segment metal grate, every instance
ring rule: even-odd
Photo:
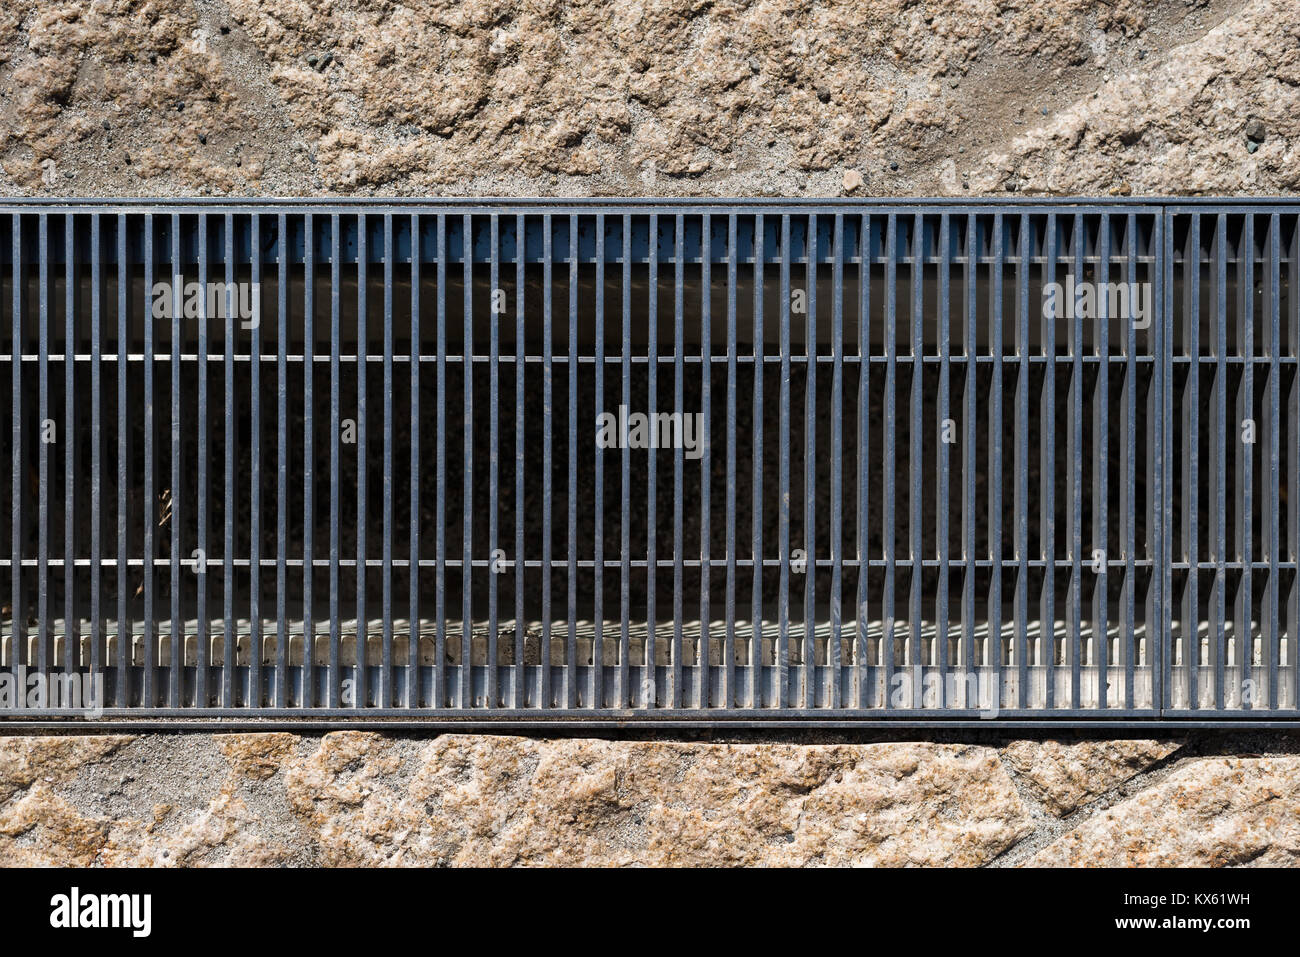
[[[1300,240],[1296,205],[1243,208],[1214,206],[1170,212],[1166,263],[1173,300],[1169,365],[1171,427],[1165,441],[1174,476],[1169,518],[1172,617],[1168,713],[1174,715],[1253,709],[1295,710],[1300,693],[1300,671],[1296,667],[1300,621],[1296,572],[1300,549],[1300,386],[1297,380],[1297,350],[1300,339]]]
[[[1297,205],[1127,202],[909,203],[385,202],[16,203],[0,211],[0,359],[10,375],[3,446],[12,463],[12,509],[1,518],[1,708],[4,719],[446,722],[861,723],[1294,721],[1298,697],[1300,231]]]

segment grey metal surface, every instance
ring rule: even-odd
[[[0,665],[14,690],[37,678],[102,676],[102,708],[70,708],[0,694],[0,722],[269,721],[840,725],[846,723],[1263,724],[1300,718],[1300,461],[1300,204],[1281,201],[805,202],[388,201],[17,202],[0,209],[0,328],[6,329],[12,483]],[[700,448],[601,448],[595,417],[617,411],[700,413]],[[1096,297],[1097,314],[1047,315],[1048,282],[1145,284],[1157,309],[1146,325]],[[257,324],[237,313],[249,287]]]

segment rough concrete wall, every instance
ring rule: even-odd
[[[652,0],[645,2],[458,0],[213,0],[12,0],[0,9],[0,191],[13,195],[689,195],[1290,194],[1300,190],[1300,5],[1294,0],[1116,0],[975,0],[927,5],[900,0]],[[151,864],[289,863],[1284,864],[1300,862],[1300,742],[1284,734],[1167,740],[1019,740],[985,734],[927,740],[824,743],[751,737],[736,743],[363,734],[0,738],[0,863]]]
[[[672,742],[447,735],[425,739],[339,731],[323,737],[273,734],[0,738],[0,860],[11,865],[543,865],[547,864],[662,865],[1279,865],[1300,864],[1300,745],[1278,738],[1028,741],[902,741],[862,744]]]
[[[290,194],[613,195],[836,195],[849,187],[871,195],[1087,194],[1286,193],[1300,188],[1300,8],[1294,0],[968,0],[937,4],[896,0],[380,0],[14,0],[0,8],[0,163],[12,192],[82,195]]]

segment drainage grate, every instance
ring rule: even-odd
[[[1168,512],[1171,621],[1167,711],[1172,715],[1245,708],[1296,710],[1300,675],[1295,666],[1300,632],[1300,594],[1295,577],[1300,550],[1300,393],[1296,353],[1300,337],[1300,241],[1295,204],[1281,207],[1209,207],[1170,211],[1165,260],[1172,306],[1171,343],[1166,369],[1169,385],[1169,422],[1165,449],[1170,458],[1174,491]]]
[[[0,358],[12,380],[0,410],[12,472],[12,508],[0,519],[2,615],[0,702],[8,719],[91,717],[107,723],[160,718],[757,723],[1290,719],[1297,717],[1300,247],[1296,205],[1171,203],[479,203],[12,203],[0,212]]]

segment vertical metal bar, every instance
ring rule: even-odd
[[[965,300],[963,418],[962,478],[963,484],[962,517],[962,558],[963,568],[962,605],[962,628],[963,686],[966,690],[962,706],[971,710],[972,675],[976,675],[975,642],[976,529],[977,523],[976,501],[977,449],[977,388],[978,356],[976,287],[978,283],[979,233],[979,220],[973,212],[968,214],[967,221],[963,275]],[[891,410],[886,410],[887,419],[892,417]],[[887,451],[886,459],[893,458]]]
[[[260,215],[254,212],[250,218],[250,273],[255,321],[250,339],[250,561],[250,622],[248,706],[254,708],[262,706],[262,680],[261,557],[261,455],[262,433],[260,387],[261,345],[261,296],[260,291],[262,260]],[[146,436],[152,436],[151,430],[146,428]],[[147,476],[153,474],[147,467]],[[151,568],[148,580],[153,577]]]
[[[38,337],[38,374],[40,438],[39,447],[37,514],[38,543],[37,562],[37,667],[39,677],[43,681],[49,673],[52,641],[49,602],[49,515],[50,511],[49,464],[49,445],[46,429],[51,424],[49,394],[49,339],[50,335],[49,298],[49,266],[50,257],[47,214],[41,212],[38,219]],[[64,428],[66,448],[70,451],[75,447],[75,403],[67,402]],[[73,342],[67,342],[65,348],[75,352]],[[16,602],[14,606],[15,614],[21,606]],[[72,373],[65,368],[65,376]],[[65,575],[71,570],[65,567]]]
[[[1199,424],[1200,326],[1199,313],[1200,213],[1193,211],[1189,216],[1188,232],[1184,247],[1183,286],[1184,326],[1183,331],[1188,373],[1183,396],[1182,439],[1183,444],[1182,507],[1183,556],[1188,566],[1182,613],[1182,630],[1184,645],[1184,658],[1187,668],[1187,707],[1194,710],[1200,707],[1200,689],[1199,666],[1200,652],[1198,584],[1199,492]]]
[[[410,373],[410,406],[409,419],[410,441],[409,532],[409,588],[407,690],[404,702],[409,709],[421,707],[420,680],[421,659],[420,574],[420,453],[419,449],[421,338],[420,312],[421,300],[421,217],[417,211],[410,215]],[[496,633],[494,628],[491,636],[494,650],[489,663],[489,705],[495,705],[498,697],[495,645]],[[493,491],[493,509],[497,508],[497,490]],[[493,442],[494,458],[497,453]]]
[[[1215,306],[1213,321],[1215,372],[1210,399],[1213,421],[1210,443],[1214,460],[1210,475],[1210,495],[1214,502],[1210,549],[1214,567],[1215,577],[1211,592],[1209,620],[1215,657],[1215,709],[1221,711],[1225,704],[1224,685],[1226,666],[1226,513],[1226,445],[1228,440],[1227,411],[1227,284],[1226,215],[1219,213],[1217,219],[1213,248],[1214,264],[1213,283]]]
[[[593,612],[593,653],[588,700],[590,708],[599,709],[604,701],[604,682],[603,667],[596,667],[595,649],[603,646],[604,622],[604,465],[601,443],[596,441],[594,454]],[[598,213],[595,222],[595,369],[594,407],[598,416],[606,411],[604,387],[605,371],[605,295],[606,221],[604,213]]]
[[[1236,465],[1234,478],[1236,484],[1235,543],[1241,568],[1236,597],[1234,637],[1236,645],[1240,680],[1251,678],[1254,673],[1252,618],[1253,578],[1252,569],[1254,558],[1253,519],[1254,443],[1245,442],[1244,433],[1247,419],[1254,427],[1254,367],[1256,362],[1254,335],[1254,213],[1246,212],[1238,252],[1237,273],[1237,298],[1238,346],[1242,360],[1242,377],[1237,391],[1235,431]]]
[[[568,471],[567,482],[568,502],[566,539],[567,553],[567,629],[565,653],[564,707],[571,709],[576,708],[578,703],[577,650],[577,585],[578,567],[577,522],[578,442],[577,419],[579,359],[577,342],[578,335],[579,236],[577,215],[571,213],[568,220],[568,251],[569,267],[568,290],[568,357],[567,374],[568,396]]]
[[[732,708],[738,705],[735,664],[737,543],[736,534],[736,490],[737,466],[736,455],[737,433],[737,299],[738,231],[735,211],[728,213],[727,230],[727,364],[726,421],[726,540],[727,562],[725,594],[725,629],[723,655],[723,708]],[[655,253],[655,234],[651,232],[651,255]],[[652,321],[652,343],[657,334],[657,325]],[[653,536],[653,517],[650,531]]]
[[[368,632],[367,611],[367,534],[366,530],[368,465],[366,461],[367,443],[367,405],[368,285],[368,218],[364,212],[356,216],[357,252],[357,332],[355,365],[357,370],[356,427],[356,499],[357,505],[356,564],[356,610],[355,627],[356,683],[353,702],[356,708],[366,708],[369,702]],[[439,427],[440,444],[442,440],[442,395],[440,390]],[[443,665],[443,651],[439,649],[437,675],[441,676]],[[441,578],[436,589],[439,602],[444,597]],[[444,283],[441,271],[439,280],[440,304]],[[440,242],[440,253],[445,255],[445,242]],[[440,389],[444,370],[440,367]],[[442,487],[442,475],[440,462],[440,494]],[[443,555],[440,540],[439,557]],[[440,216],[440,236],[443,221]]]
[[[988,446],[990,473],[988,488],[988,526],[990,570],[986,648],[986,664],[991,672],[992,686],[987,704],[996,712],[1001,708],[1003,693],[1002,596],[1003,540],[1002,531],[1003,513],[1002,439],[1004,382],[1003,377],[1004,324],[1003,309],[1004,221],[1002,212],[994,213],[989,273],[990,293],[989,323],[990,329],[990,352],[992,359],[992,379],[989,391]]]
[[[881,642],[886,694],[886,708],[893,705],[891,693],[894,687],[896,620],[896,488],[897,342],[897,294],[898,238],[897,213],[889,212],[886,232],[887,260],[885,278],[886,297],[884,339],[886,365],[882,457],[882,537],[885,566],[883,597]]]
[[[316,451],[313,445],[316,429],[316,404],[312,397],[312,368],[316,363],[315,337],[316,287],[316,243],[311,212],[303,216],[303,690],[298,703],[304,707],[316,706],[316,622],[312,607],[312,577],[316,572],[314,531],[316,527]],[[390,482],[393,469],[385,468],[385,479]],[[393,314],[390,309],[385,309],[385,319]],[[385,252],[390,252],[390,246],[385,246]],[[385,390],[387,396],[392,390]]]
[[[1163,709],[1168,705],[1169,673],[1172,657],[1169,653],[1171,630],[1169,626],[1171,615],[1169,596],[1172,563],[1171,538],[1166,532],[1172,521],[1171,496],[1166,498],[1164,490],[1169,479],[1173,429],[1165,427],[1172,407],[1172,348],[1166,348],[1165,331],[1171,328],[1173,309],[1173,229],[1166,226],[1168,217],[1156,217],[1154,248],[1160,251],[1157,264],[1163,279],[1164,291],[1161,321],[1156,327],[1153,345],[1157,358],[1156,371],[1147,420],[1163,423],[1157,434],[1159,441],[1149,443],[1152,450],[1148,488],[1155,489],[1148,499],[1154,507],[1151,512],[1152,541],[1154,545],[1153,566],[1160,573],[1154,576],[1149,620],[1157,622],[1159,633],[1153,641],[1156,677],[1154,685],[1156,707]]]
[[[1300,581],[1300,217],[1294,217],[1291,249],[1289,254],[1288,311],[1290,357],[1295,367],[1290,388],[1287,443],[1288,457],[1287,473],[1289,477],[1287,540],[1289,544],[1288,560],[1294,565],[1287,614],[1289,638],[1287,661],[1291,672],[1290,705],[1295,710],[1300,704]]]
[[[1083,338],[1082,311],[1076,294],[1070,304],[1068,341],[1070,368],[1068,400],[1067,453],[1068,550],[1070,562],[1070,582],[1067,594],[1067,625],[1070,650],[1070,707],[1077,709],[1081,707],[1082,603],[1082,446]],[[1083,283],[1085,234],[1082,214],[1075,213],[1073,219],[1071,246],[1074,284],[1070,287],[1075,290]]]
[[[1135,627],[1136,577],[1136,463],[1137,459],[1136,418],[1138,384],[1137,377],[1137,340],[1135,323],[1129,322],[1127,326],[1122,404],[1122,414],[1124,418],[1123,441],[1123,463],[1120,490],[1121,545],[1125,565],[1121,615],[1124,650],[1124,708],[1131,710],[1135,705],[1135,676],[1136,654]],[[1129,212],[1126,224],[1126,268],[1125,279],[1131,290],[1137,289],[1138,225],[1136,214]]]
[[[955,425],[951,420],[951,244],[951,229],[950,214],[945,212],[940,215],[938,284],[939,288],[938,343],[939,369],[938,401],[939,431],[937,447],[938,458],[937,497],[935,503],[938,570],[935,631],[936,653],[939,681],[938,708],[950,707],[947,692],[949,657],[950,606],[950,581],[951,443],[956,440]]]
[[[910,308],[910,370],[908,476],[909,534],[908,630],[909,634],[908,664],[910,669],[912,689],[911,706],[918,709],[923,706],[922,683],[925,662],[922,648],[923,592],[923,561],[924,555],[922,497],[923,483],[924,335],[923,290],[925,255],[925,226],[923,213],[917,212],[913,218],[909,262],[911,283]]]
[[[117,281],[117,346],[118,473],[117,530],[117,606],[116,705],[125,708],[130,698],[131,676],[127,665],[131,660],[128,656],[133,640],[133,630],[128,615],[128,507],[127,492],[129,469],[128,451],[130,430],[127,423],[127,386],[129,343],[129,324],[127,314],[129,274],[127,263],[126,213],[118,213],[116,227],[118,276]],[[100,662],[96,649],[92,648],[91,672],[93,676],[99,673]],[[105,661],[109,657],[105,648]]]
[[[859,241],[858,365],[859,375],[856,422],[858,433],[856,536],[857,583],[855,619],[855,703],[860,710],[870,706],[868,646],[869,525],[868,513],[870,478],[869,434],[870,430],[870,372],[871,350],[870,325],[870,291],[872,244],[872,225],[870,216],[864,213],[860,218]]]
[[[542,626],[541,651],[541,690],[544,707],[551,708],[555,704],[552,686],[551,651],[552,613],[551,604],[552,582],[552,490],[553,472],[552,449],[553,419],[553,372],[552,273],[553,249],[553,217],[548,214],[542,217],[543,235],[543,399],[542,530],[542,587],[541,604]],[[593,647],[593,667],[601,667],[600,649]]]
[[[1093,421],[1094,460],[1092,513],[1094,518],[1092,557],[1096,559],[1100,553],[1094,586],[1092,623],[1093,661],[1097,670],[1097,708],[1103,711],[1108,707],[1108,562],[1109,505],[1108,492],[1109,470],[1109,324],[1111,319],[1108,296],[1098,296],[1099,316],[1097,323],[1096,352],[1098,359],[1098,375],[1093,391]],[[1109,214],[1103,213],[1099,224],[1098,265],[1094,275],[1108,288],[1111,274],[1111,222]]]
[[[753,315],[753,336],[752,341],[753,371],[752,552],[752,616],[749,655],[750,707],[756,710],[765,706],[763,651],[763,544],[762,540],[763,462],[763,436],[764,418],[763,395],[763,367],[765,359],[764,330],[765,227],[763,213],[754,216]]]
[[[182,618],[180,566],[182,544],[180,535],[181,521],[181,433],[180,410],[181,405],[182,303],[183,277],[181,253],[181,220],[178,213],[171,216],[172,332],[171,373],[170,514],[171,536],[170,563],[170,620],[169,707],[180,708],[184,668],[184,622]]]
[[[803,686],[803,706],[810,709],[816,707],[816,592],[815,587],[817,563],[816,535],[816,439],[817,416],[816,371],[818,354],[816,320],[817,316],[816,285],[818,228],[816,214],[809,214],[806,227],[805,259],[806,309],[805,336],[805,411],[804,498],[804,538],[803,547],[805,554],[804,593],[804,626],[802,662]]]
[[[382,514],[383,530],[381,588],[383,610],[379,701],[382,708],[391,708],[394,702],[393,673],[393,595],[392,580],[393,558],[393,381],[394,325],[393,302],[393,274],[395,255],[393,243],[393,224],[391,211],[383,216],[383,268],[384,284],[382,373],[383,377],[383,445]]]
[[[516,218],[516,301],[515,356],[515,456],[514,471],[515,489],[514,500],[515,522],[514,597],[515,609],[514,658],[515,665],[512,692],[512,706],[517,709],[524,707],[529,697],[526,685],[525,650],[525,579],[526,575],[524,527],[525,501],[525,451],[524,436],[525,414],[525,303],[527,246],[525,217],[520,213]],[[439,454],[442,455],[443,446],[440,440]]]
[[[77,382],[77,277],[73,263],[77,254],[74,247],[77,225],[72,215],[65,215],[64,220],[64,443],[64,571],[64,672],[71,675],[77,665],[73,650],[79,641],[75,600],[77,589],[77,522],[73,476],[77,468],[77,398],[74,393]],[[51,659],[51,671],[60,663]]]
[[[464,446],[462,516],[462,623],[458,707],[464,710],[472,706],[472,609],[473,471],[473,312],[473,217],[467,213],[462,217],[463,285],[463,440]],[[549,699],[546,695],[549,650],[543,641],[542,656],[543,699],[549,706]]]
[[[697,703],[700,708],[708,708],[711,702],[710,627],[710,596],[711,478],[712,470],[711,447],[712,313],[711,308],[712,222],[708,212],[701,216],[701,315],[700,324],[701,386],[701,429],[696,438],[701,451],[700,502],[700,633],[697,648],[698,672]]]
[[[1061,311],[1059,303],[1057,310],[1044,310],[1042,318],[1042,346],[1045,370],[1040,403],[1041,462],[1040,473],[1040,508],[1043,519],[1040,525],[1041,553],[1044,563],[1044,576],[1040,601],[1039,659],[1042,665],[1045,682],[1045,708],[1050,710],[1056,707],[1055,683],[1056,675],[1055,598],[1055,432],[1056,410],[1055,387],[1058,360],[1056,353],[1056,324]],[[1056,274],[1058,233],[1056,214],[1050,211],[1047,217],[1043,270],[1043,285],[1054,283]]]
[[[234,423],[238,414],[234,377],[234,340],[237,329],[241,328],[241,315],[237,306],[242,300],[235,287],[235,269],[234,216],[228,211],[224,218],[224,251],[226,306],[223,336],[225,348],[223,373],[225,393],[223,506],[224,532],[222,573],[223,583],[223,657],[220,705],[225,708],[234,707],[234,678],[237,637],[235,633],[234,606],[235,581],[234,577],[235,447]]]
[[[439,213],[436,218],[437,238],[437,262],[436,281],[438,293],[436,317],[436,352],[437,374],[436,401],[436,469],[437,475],[435,525],[435,640],[433,690],[433,706],[440,709],[447,704],[449,693],[446,680],[446,603],[445,598],[446,532],[446,412],[447,350],[446,339],[447,227],[445,214]],[[522,637],[518,638],[516,661],[522,673]],[[517,679],[514,691],[516,708],[522,705],[520,683]],[[521,565],[523,557],[519,554],[516,565]],[[522,307],[517,311],[522,325]],[[518,362],[516,370],[522,370],[522,362]],[[521,626],[517,621],[517,631]]]
[[[622,442],[620,459],[621,481],[620,524],[621,547],[620,556],[620,602],[621,616],[619,646],[619,661],[614,699],[615,707],[622,708],[626,706],[627,700],[629,630],[631,615],[630,590],[631,566],[630,503],[631,495],[631,453],[628,442]],[[622,407],[631,412],[631,295],[632,219],[625,214],[622,220],[621,325],[622,332],[621,357]],[[603,659],[603,649],[593,649],[593,664],[599,658]],[[652,415],[656,410],[651,408],[647,411]],[[657,428],[651,425],[657,437]]]
[[[657,552],[657,451],[653,446],[647,450],[647,573],[646,632],[642,689],[642,702],[646,708],[653,709],[658,704],[656,617],[658,557]],[[648,242],[648,314],[649,330],[647,355],[648,377],[648,409],[655,412],[658,408],[658,342],[659,328],[658,305],[659,258],[658,247],[659,223],[657,214],[651,213],[649,219]]]
[[[287,383],[289,265],[290,261],[288,226],[286,215],[282,212],[278,216],[277,318],[277,467],[276,627],[277,633],[274,702],[275,708],[284,708],[287,703],[288,646],[289,638],[287,615],[286,560],[288,525],[287,481],[289,469],[287,440],[288,430]],[[358,461],[359,482],[365,463]]]
[[[153,307],[154,261],[154,216],[146,213],[144,220],[144,288],[146,292],[143,315],[144,337],[143,389],[144,395],[144,441],[143,602],[144,606],[142,706],[148,708],[157,705],[155,677],[156,655],[158,644],[154,607],[156,572],[154,564],[155,547],[155,531],[158,526],[160,510],[155,492],[155,459],[156,435],[154,400],[154,367],[155,363]]]
[[[340,645],[342,639],[340,617],[340,465],[341,414],[340,405],[340,362],[341,340],[340,313],[341,255],[340,218],[337,212],[330,216],[331,239],[330,310],[330,540],[329,590],[330,650],[327,701],[330,708],[340,707]]]
[[[202,709],[209,705],[208,685],[210,662],[210,641],[207,609],[208,587],[208,528],[209,524],[208,453],[209,426],[208,409],[208,329],[209,311],[208,215],[199,214],[198,263],[200,297],[199,324],[197,339],[198,372],[197,503],[197,553],[195,557],[196,587],[196,685],[194,705]],[[183,658],[173,662],[176,676],[184,674]]]
[[[76,327],[76,282],[74,274],[74,251],[75,221],[71,215],[64,215],[65,259],[65,285],[64,424],[65,487],[64,494],[64,629],[63,665],[66,673],[73,673],[73,647],[79,640],[77,614],[74,600],[76,588],[75,550],[76,546],[73,475],[75,471],[77,438],[77,404],[75,394],[78,337]],[[98,293],[94,280],[99,274],[97,249],[92,246],[92,305],[95,309],[92,326],[98,323]],[[42,243],[42,256],[53,259],[53,249]],[[59,664],[53,655],[48,662],[52,672]],[[46,628],[53,639],[52,621]],[[97,438],[98,432],[92,434],[92,448]],[[89,574],[93,581],[95,572],[92,568]]]
[[[672,673],[670,707],[681,708],[684,700],[682,685],[683,613],[683,450],[680,443],[675,443],[674,452],[673,583],[673,632],[671,662]],[[685,256],[684,217],[680,213],[675,216],[674,285],[674,410],[680,413],[684,411],[684,260]]]
[[[829,707],[835,709],[842,707],[841,666],[843,553],[842,549],[843,449],[843,326],[844,218],[842,213],[836,212],[833,222],[832,304],[832,376],[831,415],[830,540],[829,545],[832,574],[830,601],[830,630],[827,653],[827,667],[830,677]]]
[[[1016,276],[1016,320],[1015,345],[1017,367],[1014,418],[1015,444],[1015,476],[1013,494],[1013,516],[1014,552],[1016,560],[1016,581],[1014,597],[1014,637],[1017,677],[1016,707],[1022,711],[1029,706],[1029,657],[1028,622],[1030,581],[1028,564],[1030,552],[1028,521],[1029,501],[1029,399],[1031,368],[1030,359],[1029,290],[1030,259],[1034,244],[1031,238],[1033,221],[1027,212],[1020,215]]]
[[[489,313],[489,502],[488,550],[491,561],[488,577],[488,623],[486,669],[486,707],[494,708],[498,699],[498,570],[496,559],[498,546],[500,482],[499,470],[500,412],[500,321],[504,311],[504,300],[498,306],[498,291],[504,299],[504,291],[499,288],[500,236],[499,214],[492,213],[489,223],[490,257],[489,264],[489,295],[491,306]],[[413,410],[413,421],[418,415],[418,408]]]
[[[11,588],[10,611],[11,634],[10,665],[14,687],[26,687],[26,669],[28,658],[25,628],[26,615],[21,582],[23,541],[22,503],[27,493],[23,486],[25,474],[23,459],[22,370],[23,333],[22,329],[23,291],[22,216],[15,212],[11,217],[12,307],[11,373],[12,377],[11,405],[12,413],[11,446],[12,470],[11,518]],[[16,695],[13,700],[13,707],[18,708],[20,704]],[[44,347],[44,335],[39,346]]]
[[[1097,321],[1096,352],[1098,359],[1098,375],[1093,391],[1093,425],[1094,459],[1092,512],[1094,517],[1092,558],[1098,559],[1093,601],[1092,626],[1092,656],[1097,675],[1097,708],[1104,711],[1108,706],[1108,571],[1109,556],[1108,552],[1109,410],[1109,324],[1111,319],[1108,296],[1098,295],[1099,316]],[[1098,265],[1095,274],[1099,282],[1108,284],[1097,289],[1108,288],[1111,272],[1111,230],[1109,214],[1102,213],[1099,226]]]
[[[778,528],[780,571],[778,622],[778,646],[776,650],[777,680],[777,707],[785,709],[789,702],[789,601],[791,566],[790,509],[790,360],[791,345],[790,324],[791,290],[791,226],[789,214],[783,214],[781,219],[780,304],[779,334],[780,362],[779,410],[779,475]]]
[[[95,215],[91,218],[92,273],[91,381],[91,499],[90,584],[91,588],[90,637],[91,654],[97,662],[104,635],[104,616],[101,611],[103,554],[102,549],[102,450],[103,446],[101,369],[102,357],[102,294],[103,290],[101,224],[101,216]],[[70,671],[81,667],[80,636],[74,623],[78,618],[74,610],[73,616],[65,616],[65,667]],[[92,681],[99,675],[98,667],[93,667],[90,673]],[[72,568],[67,568],[64,573],[72,580]],[[71,304],[75,310],[75,297],[70,296]],[[73,498],[68,495],[64,506]],[[66,401],[72,401],[70,393]]]
[[[1278,668],[1281,649],[1278,615],[1279,591],[1278,581],[1280,544],[1278,511],[1281,502],[1279,429],[1281,421],[1280,366],[1280,253],[1280,216],[1274,210],[1270,215],[1268,229],[1268,263],[1267,284],[1268,394],[1266,407],[1267,460],[1263,463],[1265,474],[1263,491],[1265,503],[1263,536],[1268,565],[1268,572],[1262,610],[1262,639],[1268,686],[1267,703],[1270,710],[1278,709]]]

